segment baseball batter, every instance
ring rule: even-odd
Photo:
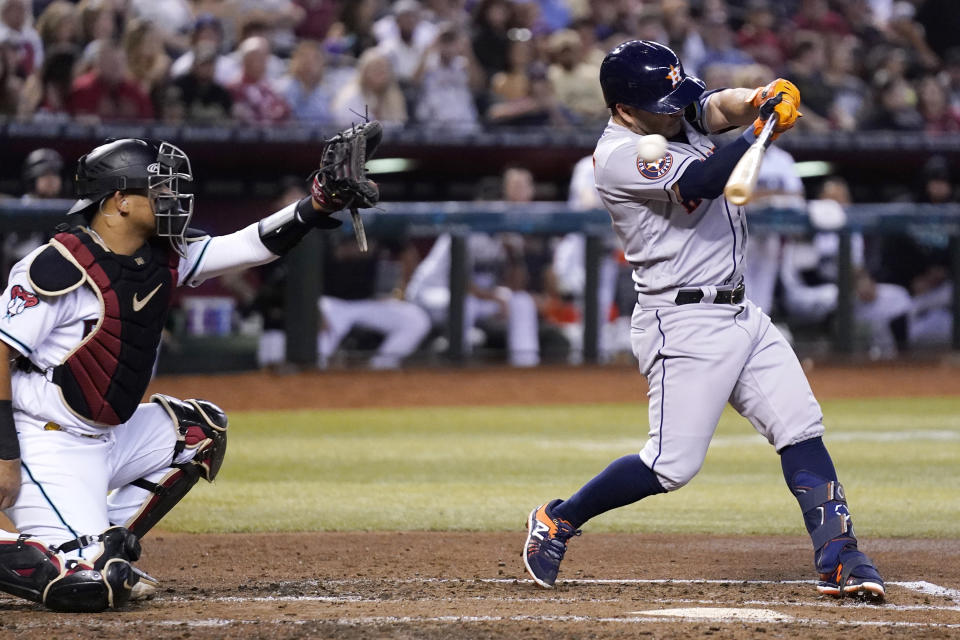
[[[791,128],[799,115],[800,92],[783,78],[757,89],[727,89],[705,93],[702,81],[686,74],[673,50],[652,41],[628,41],[610,52],[601,64],[600,81],[612,117],[594,152],[596,185],[633,269],[638,300],[632,317],[631,338],[633,350],[649,385],[649,439],[641,451],[616,460],[567,500],[554,500],[532,509],[523,556],[528,573],[543,587],[553,587],[568,541],[594,516],[654,494],[680,489],[699,471],[723,408],[728,402],[764,436],[780,455],[784,478],[799,503],[812,541],[820,594],[854,596],[876,602],[884,598],[884,582],[870,559],[859,550],[844,492],[822,439],[822,413],[793,351],[767,316],[746,297],[742,282],[747,230],[743,209],[731,205],[721,194],[729,174],[769,117],[778,117],[777,134]],[[636,144],[641,135],[657,133],[670,140],[665,154],[655,163],[639,160]],[[739,139],[716,150],[706,135],[753,123]]]
[[[38,602],[58,611],[94,612],[123,606],[137,587],[156,582],[131,565],[140,556],[140,538],[182,499],[200,478],[213,481],[225,456],[227,418],[217,406],[204,400],[180,400],[159,394],[140,404],[149,382],[174,288],[277,259],[314,227],[329,228],[339,225],[329,214],[356,200],[333,188],[322,166],[311,195],[231,235],[212,237],[189,229],[194,197],[182,191],[193,178],[187,154],[172,144],[125,138],[99,146],[79,160],[76,174],[77,200],[59,234],[14,265],[4,294],[5,309],[0,316],[0,505],[20,534],[0,532],[0,590]],[[379,140],[379,124],[369,122],[373,143]],[[367,206],[376,198],[366,197],[359,206]]]

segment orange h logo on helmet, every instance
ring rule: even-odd
[[[672,84],[672,87],[676,87],[676,86],[682,79],[679,70],[672,65],[669,65],[669,72],[665,77],[671,80]]]

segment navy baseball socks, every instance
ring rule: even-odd
[[[788,486],[797,499],[803,512],[805,524],[813,544],[815,566],[820,576],[817,588],[819,593],[841,598],[847,596],[878,604],[883,601],[885,593],[883,580],[870,558],[858,550],[852,522],[842,485],[838,481],[834,466],[821,438],[817,437],[785,448],[780,451],[783,473]]]
[[[534,508],[528,517],[526,542],[524,548],[524,565],[537,584],[546,588],[553,588],[569,539],[582,533],[577,528],[595,516],[615,508],[630,504],[650,495],[665,492],[654,473],[642,462],[637,453],[617,459],[566,501],[557,499]]]

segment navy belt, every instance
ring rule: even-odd
[[[739,283],[734,289],[718,291],[713,301],[716,304],[738,304],[743,301],[745,294],[745,287],[743,283]],[[675,299],[677,305],[700,303],[704,297],[704,292],[700,289],[683,289],[678,292]]]

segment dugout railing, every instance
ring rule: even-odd
[[[447,315],[448,359],[453,365],[466,362],[463,321],[468,275],[467,234],[471,232],[508,232],[553,235],[578,232],[586,234],[586,272],[583,315],[583,362],[599,362],[600,311],[597,302],[598,274],[606,237],[612,233],[608,214],[602,210],[576,211],[558,202],[538,202],[519,205],[485,202],[434,202],[406,203],[394,202],[363,213],[366,231],[369,236],[419,238],[451,233],[450,309]],[[960,204],[941,205],[894,203],[890,204],[860,204],[846,207],[846,223],[834,232],[839,234],[838,276],[839,302],[831,338],[833,352],[844,355],[854,350],[854,273],[852,259],[851,234],[857,232],[865,235],[916,232],[939,234],[949,239],[950,272],[953,283],[960,283]],[[324,242],[320,234],[314,231],[286,257],[288,268],[286,306],[287,360],[291,364],[309,367],[316,363],[317,300],[321,293]],[[34,201],[0,200],[0,232],[49,231],[63,220],[63,214],[72,201]],[[800,235],[815,231],[805,210],[773,208],[749,213],[750,231]],[[960,286],[954,286],[952,304],[953,324],[951,348],[960,351]],[[347,215],[338,233],[354,235]]]

